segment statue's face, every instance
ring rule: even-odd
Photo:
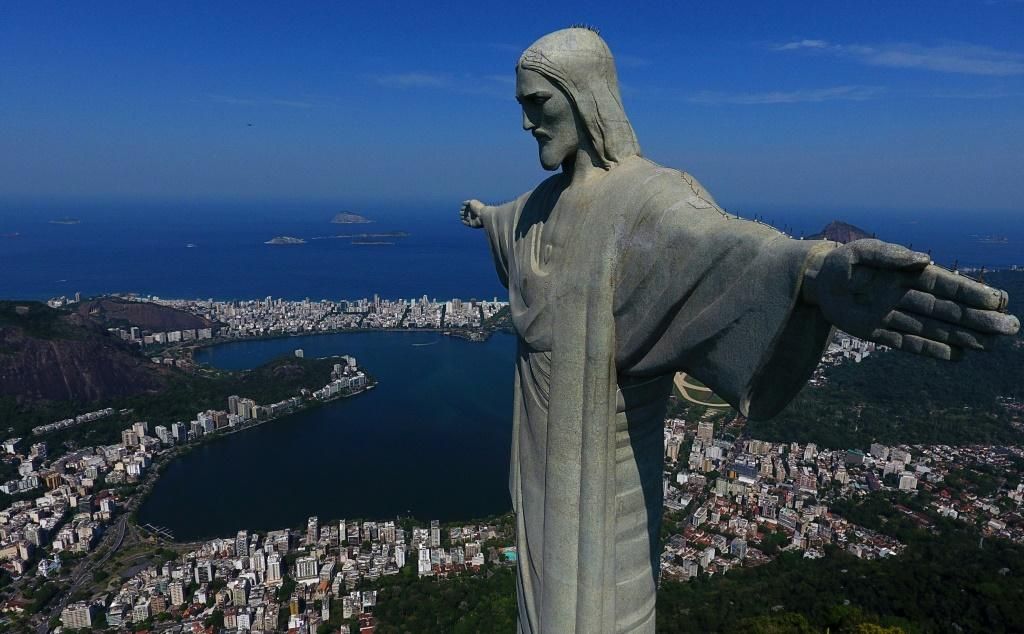
[[[523,128],[531,133],[538,141],[540,161],[545,170],[555,170],[568,159],[573,158],[580,146],[579,135],[574,109],[568,98],[561,90],[542,75],[532,70],[518,68],[516,97],[523,109]]]

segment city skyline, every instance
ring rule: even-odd
[[[513,67],[520,51],[545,32],[581,21],[599,27],[616,55],[625,104],[647,157],[696,175],[725,207],[770,206],[1020,210],[1024,186],[1015,175],[1024,149],[1024,53],[1019,42],[1020,2],[949,3],[871,3],[848,10],[796,2],[770,7],[745,2],[723,7],[637,7],[598,2],[580,6],[525,4],[497,15],[492,8],[459,3],[438,9],[405,4],[352,6],[312,5],[293,10],[253,5],[187,10],[112,4],[86,8],[39,4],[0,9],[0,98],[8,124],[0,144],[0,203],[90,200],[329,200],[445,203],[475,196],[498,202],[532,187],[543,174],[513,98]]]

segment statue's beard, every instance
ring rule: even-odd
[[[540,162],[543,168],[548,171],[553,171],[557,169],[568,159],[575,153],[575,149],[571,152],[567,151],[561,152],[558,148],[554,146],[551,140],[538,140],[538,149]]]

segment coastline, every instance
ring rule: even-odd
[[[496,333],[501,332],[506,334],[511,332],[508,328],[500,327],[481,329],[405,328],[348,328],[299,333],[275,333],[246,337],[215,337],[198,341],[192,341],[186,346],[165,348],[159,353],[164,354],[175,351],[187,351],[191,359],[195,351],[216,346],[237,343],[263,341],[312,336],[354,334],[379,332],[384,333],[430,333],[453,337],[476,343],[486,342]]]

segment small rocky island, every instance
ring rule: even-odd
[[[301,238],[286,236],[277,236],[265,242],[265,244],[272,245],[297,245],[306,244],[306,240]]]
[[[342,212],[335,215],[331,221],[333,224],[364,224],[372,222],[372,221],[365,217],[360,215],[348,212]]]

